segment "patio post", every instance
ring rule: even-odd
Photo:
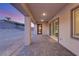
[[[24,39],[25,44],[26,45],[30,45],[32,43],[32,39],[31,35],[32,37],[31,30],[31,18],[29,17],[25,17],[25,34],[24,32],[25,36],[25,39],[24,37],[25,40]]]

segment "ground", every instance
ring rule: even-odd
[[[63,47],[57,42],[49,37],[50,36],[46,36],[42,35],[44,36],[40,35],[36,35],[38,36],[33,37],[33,40],[31,45],[22,47],[15,55],[20,56],[73,56],[73,54]]]
[[[32,34],[32,44],[31,45],[25,46],[23,40],[24,42],[24,30],[16,28],[16,25],[8,23],[4,21],[0,21],[0,55],[7,56],[7,55],[14,56],[12,55],[19,56],[73,56],[73,54],[71,53],[63,47],[57,42],[53,39],[52,40],[49,36],[41,35],[35,35],[34,36],[33,31],[32,32],[33,36]]]
[[[22,40],[21,37],[22,39],[24,35],[24,31],[17,28],[16,29],[16,25],[6,22],[2,20],[0,20],[0,55],[5,55],[5,53],[8,49],[8,51],[12,49],[10,49],[14,44],[15,46],[15,42],[16,43],[21,40]],[[8,55],[8,54],[7,53],[7,55]]]

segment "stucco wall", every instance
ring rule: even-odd
[[[47,22],[43,22],[42,25],[42,34],[45,35],[49,35],[49,26]]]
[[[37,35],[37,24],[34,24],[34,28],[33,35]]]
[[[76,7],[78,5],[79,5],[79,4],[68,4],[68,5],[61,10],[52,20],[58,17],[59,17],[59,43],[61,44],[72,52],[77,55],[79,55],[79,40],[75,39],[71,37],[71,21],[70,23],[71,19],[71,14],[70,13],[72,8]]]

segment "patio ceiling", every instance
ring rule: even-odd
[[[15,4],[11,4],[15,7],[26,16],[29,16],[27,15],[31,16],[31,18],[37,22],[48,21],[55,15],[64,7],[68,4],[65,3],[13,3]],[[44,14],[44,15],[43,16],[43,14]]]

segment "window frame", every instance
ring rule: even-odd
[[[75,12],[73,11],[77,11],[75,10],[79,9],[79,5],[75,7],[76,8],[71,9],[71,37],[75,39],[79,39],[79,37],[75,35],[75,30],[76,26],[75,22],[76,24],[75,20],[76,22],[75,16]]]

